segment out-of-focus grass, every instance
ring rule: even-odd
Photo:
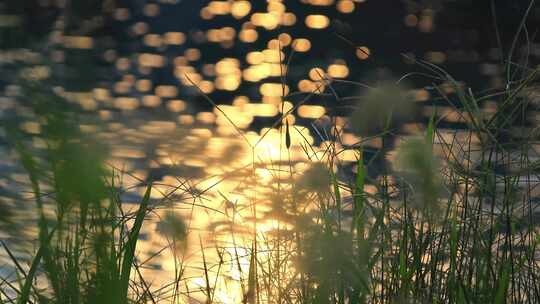
[[[351,116],[351,126],[358,134],[366,136],[381,134],[385,130],[392,128],[405,120],[409,119],[414,112],[414,105],[408,97],[405,88],[389,81],[385,81],[376,87],[369,90],[365,96],[362,96],[361,106],[357,107]]]
[[[149,183],[137,210],[130,215],[122,209],[119,189],[115,182],[119,179],[118,173],[105,167],[106,148],[79,132],[76,113],[69,110],[68,105],[64,100],[49,93],[41,87],[27,87],[26,94],[37,117],[43,126],[40,135],[47,145],[45,153],[38,153],[30,148],[21,134],[6,121],[5,127],[22,166],[28,175],[36,205],[38,236],[38,248],[31,261],[30,268],[26,270],[20,256],[10,252],[10,243],[2,243],[17,269],[18,285],[10,283],[7,278],[2,280],[2,302],[9,303],[127,303],[151,300],[153,296],[137,268],[142,266],[135,263],[136,248],[142,226],[152,207],[150,203],[151,183]],[[183,240],[186,235],[172,230],[178,240]],[[136,284],[143,286],[142,292],[134,292]],[[54,210],[53,217],[44,209]]]
[[[527,119],[525,111],[520,118],[503,106],[492,116],[504,121],[513,120],[515,124],[495,124],[483,117],[478,107],[479,99],[468,93],[448,75],[441,74],[454,88],[464,116],[470,117],[467,130],[462,131],[465,137],[444,138],[437,128],[438,117],[435,113],[429,121],[423,134],[418,134],[403,142],[398,149],[393,171],[388,171],[377,180],[368,180],[366,173],[370,163],[359,156],[354,183],[337,182],[332,177],[334,156],[328,157],[327,170],[319,163],[305,173],[298,185],[318,185],[307,189],[315,193],[311,198],[319,208],[309,225],[298,226],[293,233],[297,235],[296,255],[299,274],[295,302],[306,303],[535,303],[539,298],[538,226],[536,225],[538,213],[533,192],[540,182],[534,176],[536,169],[529,153],[534,140],[530,137],[509,138],[501,135],[507,128]],[[531,86],[535,77],[529,76],[504,93],[506,102],[520,107],[529,102],[526,98],[517,99],[517,92]],[[358,126],[354,121],[369,116],[361,104],[351,118],[353,127]],[[392,129],[387,116],[381,115],[377,119],[386,120],[379,133]],[[367,181],[376,186],[377,191],[364,192]],[[345,204],[342,193],[350,193],[351,199]],[[476,145],[470,144],[474,137],[483,139]],[[349,229],[343,229],[343,225],[351,225]],[[318,192],[324,188],[326,195]],[[394,92],[386,87],[385,92]],[[380,98],[391,98],[385,94]]]
[[[534,178],[537,167],[529,155],[534,139],[530,137],[511,138],[502,135],[515,113],[503,107],[492,116],[503,122],[499,124],[477,111],[478,98],[467,92],[448,75],[441,73],[454,88],[464,114],[470,118],[464,137],[444,138],[437,127],[440,117],[434,112],[424,131],[409,138],[399,146],[393,170],[386,168],[376,180],[368,174],[374,163],[367,159],[362,148],[358,147],[355,177],[349,182],[340,178],[338,149],[329,149],[323,161],[316,161],[299,176],[290,166],[293,185],[273,194],[275,215],[293,225],[260,238],[255,231],[256,242],[245,248],[236,246],[232,258],[238,265],[245,303],[535,303],[539,297],[539,242],[534,191],[539,182]],[[137,211],[131,215],[123,213],[112,173],[103,166],[103,154],[91,149],[87,140],[71,128],[68,112],[35,104],[47,123],[42,135],[51,143],[42,162],[38,160],[15,133],[12,142],[30,179],[38,211],[39,244],[28,270],[12,255],[18,270],[18,283],[2,282],[2,301],[9,303],[111,303],[174,302],[180,298],[159,299],[146,283],[136,262],[136,245],[141,226],[151,210],[149,185]],[[207,248],[202,243],[204,291],[209,303],[216,302],[214,269],[221,269],[222,264],[212,265],[204,253],[211,249],[221,253],[224,248]],[[184,241],[188,232],[183,220],[168,212],[159,227],[161,232],[178,241]],[[506,103],[522,105],[528,101],[516,92],[529,88],[535,78],[530,76],[501,93]],[[55,218],[45,217],[41,186],[44,182],[54,189]],[[240,265],[240,251],[249,253],[249,271],[243,275]],[[387,116],[379,116],[384,122],[380,137],[395,131]],[[385,89],[406,102],[399,88],[392,90],[385,83]],[[182,274],[181,270],[175,275],[177,288],[181,288]],[[475,147],[471,142],[473,138],[481,138]],[[46,97],[37,94],[35,100]]]

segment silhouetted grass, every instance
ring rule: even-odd
[[[11,252],[9,243],[1,243],[16,267],[18,280],[15,284],[9,283],[8,278],[3,279],[1,303],[126,303],[134,301],[148,301],[153,296],[143,278],[134,275],[132,270],[142,266],[135,263],[136,248],[143,222],[153,208],[150,204],[151,183],[149,183],[137,209],[133,214],[123,211],[120,196],[121,191],[115,183],[121,177],[119,172],[107,169],[104,162],[106,154],[101,145],[79,132],[75,113],[69,110],[66,102],[41,88],[31,85],[26,89],[31,105],[43,127],[41,135],[48,145],[43,153],[32,150],[23,137],[10,122],[6,122],[5,127],[22,166],[28,175],[37,213],[38,247],[27,270],[19,256]],[[133,284],[141,284],[147,289],[137,295],[133,291]],[[53,218],[47,210],[53,210]],[[32,225],[31,218],[27,224]]]
[[[405,140],[397,150],[396,161],[375,179],[369,176],[371,160],[365,159],[361,143],[357,149],[356,175],[352,181],[341,180],[334,168],[339,166],[339,149],[330,146],[323,161],[315,161],[291,189],[276,194],[284,202],[294,202],[281,210],[293,219],[294,226],[264,240],[255,234],[259,244],[245,249],[251,253],[244,303],[534,303],[540,298],[539,279],[537,211],[534,200],[537,185],[537,162],[531,159],[534,131],[529,136],[513,137],[505,135],[507,129],[527,120],[526,112],[515,113],[514,108],[525,106],[529,101],[523,94],[535,78],[535,72],[502,93],[503,102],[497,111],[488,117],[479,108],[479,101],[442,70],[436,70],[455,90],[459,104],[454,104],[469,128],[452,137],[443,136],[436,124],[441,118],[434,112],[424,132]],[[135,214],[123,214],[113,172],[106,171],[100,153],[94,152],[80,134],[71,131],[68,114],[53,108],[42,109],[40,116],[47,120],[44,136],[52,140],[42,164],[25,146],[24,141],[13,136],[13,144],[30,179],[38,216],[38,246],[28,270],[9,249],[9,244],[4,244],[18,270],[18,283],[14,285],[4,279],[2,301],[8,303],[132,303],[157,301],[137,269],[135,251],[141,226],[150,211],[150,184]],[[212,267],[204,257],[205,247],[201,244],[208,302],[212,302],[214,289],[210,274]],[[390,121],[394,107],[379,108],[387,119],[382,131],[395,131]],[[263,263],[257,253],[257,246],[270,251],[270,258]],[[54,194],[44,202],[42,184],[52,186]],[[55,209],[55,219],[45,216],[45,204]],[[185,227],[177,223],[171,229],[185,235]],[[442,99],[452,100],[440,90]],[[36,92],[35,101],[45,97]],[[143,292],[134,287],[136,283],[143,287]],[[392,94],[406,94],[398,90]]]

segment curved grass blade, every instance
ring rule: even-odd
[[[152,184],[150,183],[147,188],[144,196],[136,215],[135,222],[131,231],[130,230],[128,241],[126,242],[124,254],[121,271],[120,284],[119,303],[127,303],[128,301],[127,295],[128,291],[130,275],[135,253],[136,246],[138,238],[143,222],[145,216],[147,212],[150,199],[150,195],[152,188]]]
[[[30,292],[37,270],[39,264],[54,233],[56,229],[53,229],[49,234],[46,240],[46,243],[42,243],[39,248],[33,260],[29,271],[26,276],[25,281],[20,294],[17,304],[25,304],[29,302]]]

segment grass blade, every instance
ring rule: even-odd
[[[37,270],[37,268],[40,263],[41,259],[43,256],[47,246],[55,231],[54,228],[50,233],[47,239],[47,244],[41,244],[33,260],[29,271],[26,276],[25,281],[18,299],[17,304],[25,304],[29,302],[30,292]]]
[[[128,291],[130,275],[135,253],[136,246],[141,227],[147,211],[150,199],[150,195],[152,188],[151,182],[148,186],[142,201],[138,210],[136,216],[135,222],[131,231],[130,231],[128,240],[125,245],[124,257],[123,258],[121,271],[120,284],[119,303],[127,303],[128,301],[127,295]]]

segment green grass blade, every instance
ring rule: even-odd
[[[25,278],[25,281],[18,299],[17,304],[25,304],[29,302],[30,293],[37,270],[45,251],[48,244],[53,235],[55,230],[53,229],[50,233],[47,239],[47,244],[41,244],[33,260],[29,271]]]
[[[341,194],[338,181],[336,176],[334,172],[330,170],[335,197],[336,205],[337,216],[338,216],[337,222],[338,230],[341,231],[342,210],[342,205]]]
[[[251,258],[250,259],[250,264],[248,278],[248,288],[247,292],[244,296],[244,298],[243,303],[248,304],[255,304],[256,302],[256,289],[257,285],[256,280],[256,263],[257,263],[256,259],[255,250],[255,245],[253,245]]]
[[[435,129],[435,124],[436,108],[430,118],[427,128],[425,136],[425,142],[431,146],[433,145]]]
[[[120,284],[119,303],[127,303],[128,298],[127,297],[130,275],[135,253],[136,246],[138,238],[148,207],[150,199],[150,195],[152,188],[151,182],[148,186],[142,201],[138,210],[136,216],[135,222],[129,234],[129,238],[125,245],[124,257],[123,258],[121,270]]]
[[[359,157],[357,161],[357,172],[355,181],[354,200],[354,208],[355,212],[354,214],[353,223],[355,223],[351,229],[354,229],[355,224],[359,240],[364,238],[363,218],[364,214],[364,197],[363,190],[365,185],[366,173],[366,169],[363,163],[363,151],[360,147],[359,152]]]
[[[506,303],[506,299],[507,291],[509,286],[510,280],[511,262],[506,261],[503,267],[503,272],[498,285],[496,295],[494,302],[496,304],[501,304]]]
[[[205,281],[206,287],[205,285],[207,299],[205,303],[210,304],[213,302],[212,297],[212,293],[210,284],[209,273],[208,267],[205,255],[205,250],[203,246],[201,237],[199,235],[199,240],[201,252],[202,254],[204,274]]]

